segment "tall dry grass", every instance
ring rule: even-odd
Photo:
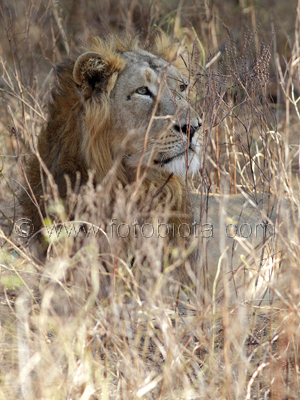
[[[292,213],[299,202],[298,178],[299,168],[299,18],[300,4],[290,1],[290,10],[278,0],[259,4],[253,0],[232,2],[153,1],[57,2],[53,1],[11,2],[3,0],[0,5],[1,25],[0,135],[1,155],[0,307],[0,399],[203,399],[293,399],[299,397],[299,247],[297,215]],[[205,208],[205,194],[212,193],[244,194],[255,206],[260,196],[272,194],[278,204],[290,209],[292,214],[289,218],[277,206],[276,230],[268,257],[271,274],[280,278],[264,283],[271,295],[268,303],[237,301],[230,303],[226,284],[220,301],[215,294],[204,298],[197,295],[197,282],[185,289],[184,305],[175,298],[175,306],[163,292],[174,284],[169,271],[183,264],[188,271],[187,249],[174,249],[172,260],[165,260],[165,270],[162,274],[162,248],[156,240],[136,242],[127,257],[121,255],[119,237],[110,237],[111,251],[109,255],[98,254],[96,234],[82,235],[79,246],[75,231],[54,231],[49,237],[51,251],[42,265],[37,262],[26,240],[30,227],[23,221],[19,203],[19,195],[24,184],[26,159],[36,147],[37,136],[47,117],[47,102],[53,76],[52,67],[91,34],[104,34],[108,32],[139,34],[146,41],[160,28],[187,45],[191,55],[191,73],[195,82],[194,107],[203,115],[206,137],[203,168],[189,185],[203,195],[202,212]],[[105,214],[99,215],[99,205],[106,201],[102,191],[95,192],[89,191],[91,211],[90,220],[105,225]],[[114,271],[114,281],[105,296],[98,297],[99,283],[106,278],[106,271],[102,268],[104,256]],[[130,218],[130,204],[125,209],[120,196],[120,219]],[[285,254],[277,254],[276,242],[284,242]],[[201,260],[202,276],[208,275],[204,255]],[[254,249],[262,260],[266,258],[262,251]],[[77,219],[83,220],[87,215],[80,214]]]

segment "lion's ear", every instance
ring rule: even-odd
[[[95,52],[87,52],[79,56],[74,65],[73,74],[74,81],[80,86],[84,94],[85,98],[91,97],[95,90],[99,93],[103,92],[107,93],[111,91],[116,80],[116,75],[125,67],[125,61],[117,55],[106,55]]]

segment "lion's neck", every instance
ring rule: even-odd
[[[154,212],[158,210],[166,215],[169,215],[169,221],[178,225],[184,221],[189,222],[191,213],[190,212],[190,207],[187,195],[186,185],[183,179],[172,174],[168,173],[164,175],[162,174],[155,174],[156,171],[152,171],[145,176],[145,177],[140,188],[142,197],[145,193],[147,195],[142,204],[144,210]]]
[[[127,194],[128,198],[128,204],[132,204],[133,209],[140,215],[148,219],[156,216],[162,216],[167,221],[179,225],[183,222],[189,223],[191,218],[191,210],[189,200],[187,194],[186,184],[183,179],[168,172],[164,173],[155,169],[141,170],[138,177],[136,170],[130,172],[124,168],[119,168],[117,172],[118,177],[116,181],[109,179],[103,184],[110,186],[113,191],[117,197],[120,183]]]

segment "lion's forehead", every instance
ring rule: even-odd
[[[166,61],[159,57],[149,52],[141,50],[133,52],[127,52],[122,54],[122,56],[126,62],[126,66],[123,72],[123,75],[129,76],[132,82],[138,80],[142,80],[146,83],[152,84],[156,84],[160,83],[162,79],[168,82],[168,85],[172,86],[176,86],[179,81],[185,81],[186,79],[175,67]]]
[[[131,64],[146,65],[153,70],[153,71],[158,72],[160,69],[165,68],[169,65],[168,64],[167,62],[161,58],[149,52],[141,50],[135,50],[137,51],[132,51],[123,53],[122,56],[127,62],[127,63]]]

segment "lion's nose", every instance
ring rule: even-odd
[[[174,127],[177,131],[186,135],[189,136],[189,139],[192,140],[194,135],[197,130],[201,127],[202,123],[201,119],[197,118],[197,120],[195,121],[191,121],[191,123],[189,124],[184,124],[180,126],[179,125],[175,125]]]

